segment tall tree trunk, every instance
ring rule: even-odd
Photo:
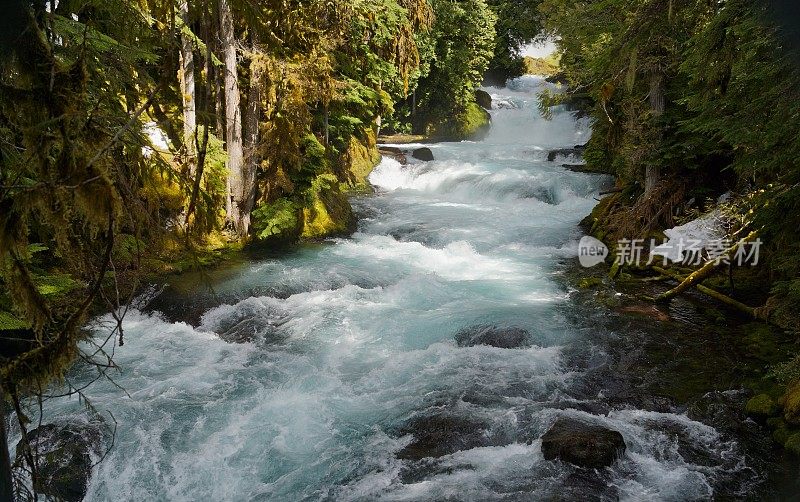
[[[230,188],[230,209],[227,216],[228,221],[240,236],[246,236],[249,229],[249,213],[246,220],[243,216],[243,206],[245,194],[244,158],[242,136],[242,121],[240,105],[240,93],[238,81],[236,40],[234,34],[234,27],[229,0],[219,0],[220,31],[222,48],[224,55],[224,73],[226,147],[228,155],[228,181]]]
[[[650,89],[649,98],[651,110],[654,116],[659,117],[663,115],[665,107],[664,84],[664,74],[659,70],[655,70],[651,73],[650,84]],[[659,166],[651,165],[647,165],[645,172],[645,196],[648,196],[660,181],[661,175]]]
[[[245,136],[244,140],[245,164],[243,175],[243,194],[241,208],[241,218],[249,228],[250,216],[255,203],[257,170],[261,159],[258,152],[259,134],[259,124],[262,111],[261,100],[261,91],[264,75],[264,70],[253,57],[250,62],[250,84],[247,105],[245,110],[244,125]],[[252,34],[253,53],[257,53],[257,37]]]
[[[195,68],[192,38],[182,30],[180,52],[181,66],[180,79],[182,95],[184,125],[183,130],[183,141],[190,177],[194,176],[196,161],[195,135],[196,127]],[[180,0],[179,7],[179,14],[183,25],[187,30],[189,25],[188,0]]]

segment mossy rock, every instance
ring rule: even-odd
[[[595,206],[589,215],[580,222],[580,226],[591,235],[599,240],[603,241],[607,233],[606,227],[609,215],[615,204],[619,199],[620,194],[616,193],[602,198]]]
[[[347,188],[357,191],[367,191],[370,186],[367,178],[380,161],[381,155],[378,151],[374,132],[368,131],[361,140],[352,135],[347,151],[343,154],[341,162],[344,168]]]
[[[490,94],[482,89],[475,90],[475,95],[476,103],[480,106],[486,110],[492,110],[492,98]]]
[[[745,408],[746,414],[756,417],[762,418],[771,417],[775,415],[779,412],[779,408],[776,402],[768,394],[760,394],[748,400]]]
[[[784,448],[791,453],[797,456],[800,456],[800,432],[797,432],[788,437],[788,438],[784,444]]]
[[[748,354],[752,357],[769,364],[781,360],[785,359],[785,352],[780,346],[779,340],[768,324],[757,322],[752,322],[742,326],[745,335],[743,341],[748,350]]]
[[[355,229],[355,218],[348,200],[346,194],[342,193],[335,178],[331,175],[323,175],[315,179],[307,195],[308,202],[302,211],[302,227],[301,238],[308,239],[316,239],[349,233]]]
[[[787,423],[793,425],[800,425],[800,382],[796,382],[791,386],[789,387],[780,402],[784,411],[784,418]]]
[[[472,102],[467,104],[464,111],[455,114],[437,123],[432,127],[433,131],[431,135],[435,139],[443,141],[459,141],[466,140],[479,141],[484,139],[488,134],[491,128],[491,116],[489,112],[480,107],[477,103]]]
[[[777,443],[783,446],[792,434],[792,433],[783,419],[779,417],[775,417],[767,420],[767,425],[773,429],[772,436],[773,440]]]
[[[76,423],[66,425],[46,424],[28,432],[28,439],[31,447],[38,457],[38,476],[36,488],[40,493],[54,499],[66,501],[82,501],[86,495],[92,472],[92,460],[89,453],[98,448],[97,444],[103,439],[102,431]],[[16,457],[18,461],[22,458],[23,452],[21,440],[16,449]]]

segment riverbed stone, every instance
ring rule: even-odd
[[[547,160],[551,162],[555,161],[557,157],[561,156],[566,157],[574,156],[579,157],[584,154],[585,146],[581,145],[576,145],[572,148],[567,148],[555,149],[548,152]]]
[[[546,460],[560,459],[581,467],[594,468],[608,467],[624,454],[626,446],[622,435],[617,431],[572,418],[560,417],[542,437],[542,451]]]
[[[530,345],[530,335],[527,330],[513,326],[507,327],[492,325],[477,325],[462,329],[455,335],[455,339],[458,346],[463,347],[468,347],[482,345],[508,349],[524,347]]]
[[[383,156],[392,158],[396,160],[402,165],[407,165],[408,161],[406,156],[406,152],[400,148],[380,145],[378,147],[378,152]]]
[[[76,424],[59,425],[53,424],[45,424],[29,432],[28,437],[32,448],[38,456],[38,474],[37,491],[50,497],[69,502],[84,500],[91,475],[92,465],[90,454],[92,450],[92,439],[93,433]],[[19,442],[16,451],[17,459],[21,461],[23,453],[22,443]]]
[[[430,148],[422,147],[412,151],[412,156],[416,159],[421,160],[426,162],[435,160],[433,154]]]
[[[406,422],[399,432],[403,435],[413,434],[413,440],[396,454],[399,459],[418,460],[425,458],[436,458],[477,447],[489,446],[495,443],[486,432],[487,426],[482,421],[467,417],[449,414],[435,414],[415,417]]]

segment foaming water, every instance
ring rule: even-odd
[[[590,211],[605,178],[566,171],[557,163],[546,162],[546,149],[570,147],[588,140],[589,126],[560,109],[549,123],[538,115],[535,96],[544,81],[529,76],[512,82],[508,89],[489,89],[500,108],[492,111],[493,129],[486,141],[431,144],[436,161],[405,166],[385,158],[369,177],[378,193],[353,199],[362,220],[353,237],[297,250],[279,259],[259,260],[216,280],[213,287],[223,301],[204,311],[196,325],[171,321],[157,312],[130,311],[124,321],[126,343],[114,357],[121,369],[114,379],[128,394],[102,379],[87,391],[96,409],[112,411],[119,425],[114,448],[95,469],[88,500],[486,500],[577,499],[678,500],[709,497],[722,474],[742,470],[734,443],[724,441],[714,429],[680,415],[625,408],[590,415],[570,392],[584,372],[565,361],[565,348],[581,344],[581,332],[564,313],[571,296],[552,278],[562,260],[575,256],[576,223]],[[565,414],[620,430],[629,447],[625,457],[611,468],[590,475],[566,463],[543,460],[540,437],[557,417]],[[476,325],[510,326],[527,330],[531,342],[514,349],[457,346],[455,334]],[[443,430],[432,454],[412,458],[402,453],[431,422]],[[48,416],[68,416],[81,408],[77,400],[48,401]],[[100,336],[107,332],[110,316],[98,319],[91,328]],[[75,383],[92,378],[85,368],[75,369]],[[703,455],[687,455],[688,444]]]

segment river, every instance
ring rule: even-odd
[[[278,256],[264,256],[223,267],[179,291],[168,291],[148,309],[129,311],[124,321],[126,343],[114,353],[121,371],[111,375],[127,394],[105,379],[85,391],[97,411],[111,411],[118,423],[114,447],[94,472],[87,500],[648,500],[704,499],[720,494],[736,497],[756,494],[767,475],[751,462],[745,444],[673,405],[629,393],[631,374],[648,371],[630,363],[624,386],[602,371],[608,360],[636,361],[637,344],[614,344],[620,329],[650,331],[654,320],[607,323],[610,311],[596,308],[565,278],[577,262],[578,222],[592,210],[606,177],[571,172],[545,158],[548,150],[586,143],[590,125],[559,108],[550,122],[539,116],[535,95],[544,81],[525,76],[504,89],[489,89],[500,108],[492,111],[493,127],[486,141],[431,144],[436,161],[401,164],[386,157],[369,177],[377,193],[352,199],[360,221],[354,236],[301,246]],[[540,437],[559,415],[578,418],[621,431],[627,445],[627,454],[612,467],[595,472],[542,458]],[[526,330],[530,344],[517,349],[457,345],[455,334],[489,325]],[[48,419],[73,414],[83,406],[74,398],[48,401]],[[90,380],[93,370],[78,367],[69,377],[77,384]],[[97,320],[94,330],[102,337],[108,317]]]

